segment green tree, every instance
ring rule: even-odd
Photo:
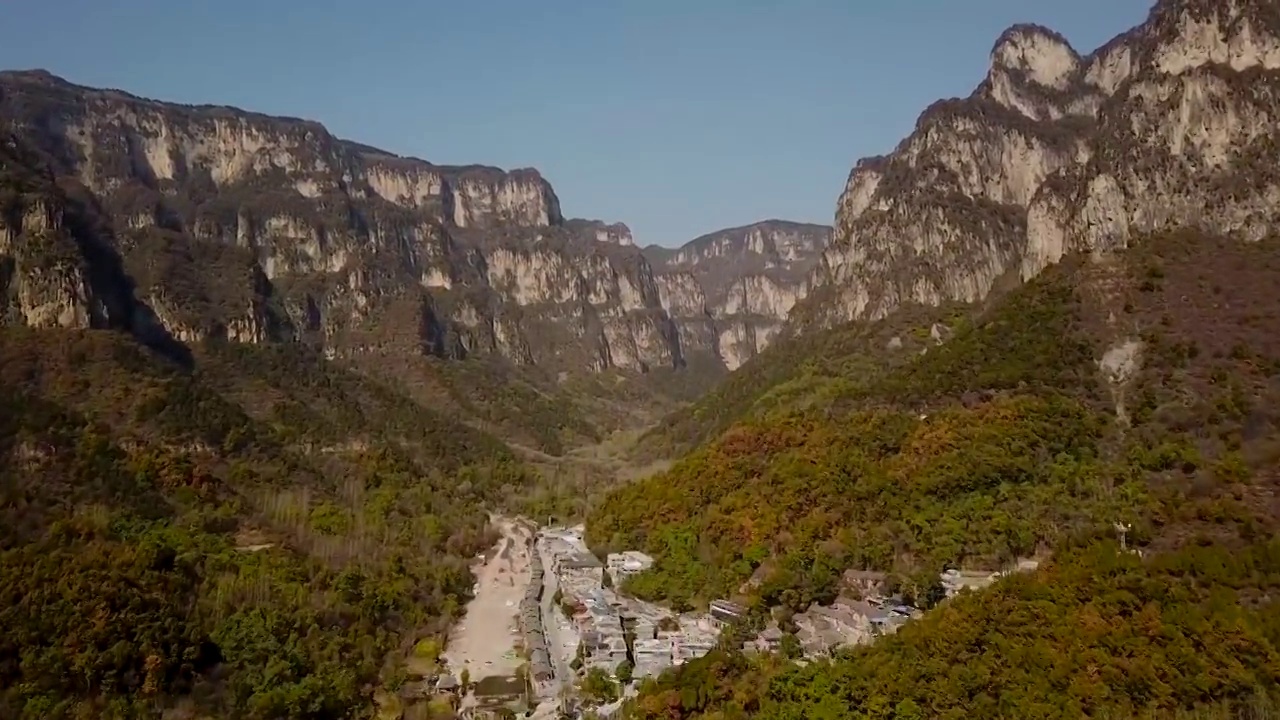
[[[579,689],[582,694],[598,703],[607,703],[616,700],[619,696],[619,689],[617,684],[606,671],[598,667],[592,667],[586,673],[579,685]]]
[[[798,639],[794,633],[786,632],[782,636],[779,645],[779,652],[785,657],[789,659],[797,659],[803,656],[803,649]]]
[[[926,716],[924,712],[916,702],[909,698],[906,698],[896,704],[893,711],[893,720],[924,720]]]

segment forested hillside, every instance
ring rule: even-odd
[[[369,708],[372,690],[402,681],[397,661],[417,639],[442,632],[470,594],[469,559],[490,544],[485,508],[517,505],[535,482],[498,441],[432,413],[376,383],[303,354],[233,346],[198,347],[188,368],[138,346],[131,338],[111,331],[40,331],[10,328],[0,331],[0,622],[0,717],[142,717],[166,707],[231,718],[341,717]]]
[[[1145,561],[1107,541],[1064,549],[1052,565],[1033,576],[1017,576],[979,594],[963,596],[879,642],[803,668],[776,656],[749,658],[721,650],[645,686],[639,700],[623,714],[631,718],[695,718],[781,720],[1028,718],[1069,720],[1074,718],[1219,720],[1275,718],[1280,706],[1275,690],[1280,674],[1280,617],[1273,603],[1257,604],[1259,597],[1276,592],[1280,571],[1280,546],[1269,540],[1242,550],[1209,546],[1194,547]]]
[[[679,457],[723,433],[737,422],[798,406],[823,402],[827,395],[846,393],[850,383],[858,383],[906,360],[938,339],[935,333],[949,332],[949,325],[974,312],[972,307],[952,305],[942,308],[910,307],[880,322],[846,324],[835,329],[817,330],[779,340],[685,407],[672,412],[642,435],[632,453],[638,457]]]
[[[1144,239],[1129,251],[1100,262],[1071,258],[955,326],[951,339],[880,370],[861,364],[843,381],[827,377],[808,385],[813,400],[740,424],[667,472],[615,492],[587,525],[594,543],[645,547],[659,558],[653,570],[630,581],[635,593],[684,605],[733,594],[754,574],[742,600],[797,608],[834,598],[841,572],[848,567],[890,571],[907,596],[923,601],[946,566],[998,569],[1019,556],[1053,553],[1051,568],[970,601],[955,602],[891,640],[828,664],[793,671],[767,661],[743,677],[730,657],[683,669],[641,697],[638,717],[1131,717],[1268,693],[1280,675],[1273,595],[1278,569],[1272,538],[1280,524],[1276,487],[1280,442],[1275,407],[1280,385],[1280,294],[1275,291],[1280,246],[1273,240],[1247,245],[1186,232]],[[1125,521],[1147,560],[1115,554],[1112,523]],[[1195,648],[1224,648],[1232,659],[1197,655]],[[1110,637],[1145,638],[1134,645]]]

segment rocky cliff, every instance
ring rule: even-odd
[[[711,344],[729,369],[734,369],[768,345],[787,317],[790,309],[809,292],[809,278],[830,238],[831,227],[768,219],[748,226],[726,229],[701,236],[674,250],[652,246],[644,251],[654,267],[664,308],[677,320],[686,344],[693,346]]]
[[[101,290],[114,298],[116,323],[190,342],[215,338],[241,342],[303,341],[320,345],[331,355],[412,351],[452,358],[494,352],[515,362],[564,370],[679,368],[694,354],[731,369],[764,346],[807,285],[807,276],[826,241],[828,228],[772,221],[700,237],[676,251],[638,248],[626,224],[564,218],[554,189],[536,170],[441,166],[336,138],[318,123],[211,106],[184,106],[74,85],[43,71],[0,73],[0,119],[45,190],[73,186],[92,216],[75,238],[100,249],[93,257],[84,254],[68,229],[61,270],[39,269],[33,262],[53,262],[35,241],[64,231],[59,196],[36,193],[6,210],[3,228],[7,321],[42,326],[81,326],[112,323],[73,266],[100,279]]]
[[[7,129],[10,155],[21,152],[27,188],[7,200],[0,233],[6,321],[41,326],[118,325],[156,330],[184,343],[213,338],[244,342],[303,341],[320,344],[332,355],[408,350],[450,357],[496,352],[518,363],[573,369],[680,367],[687,349],[662,302],[653,272],[625,225],[563,218],[556,192],[537,171],[436,165],[335,138],[317,123],[209,106],[184,106],[147,100],[117,91],[78,87],[42,71],[0,73],[0,120]],[[74,229],[64,225],[65,188],[72,187],[94,219]],[[115,320],[103,310],[103,293],[115,299]],[[102,281],[98,295],[85,282],[90,275]]]
[[[795,312],[795,326],[884,316],[899,305],[981,300],[1002,282],[1028,278],[1073,250],[1101,253],[1126,246],[1132,236],[1179,227],[1193,227],[1250,241],[1267,234],[1280,213],[1276,121],[1280,103],[1280,12],[1267,0],[1161,0],[1144,23],[1083,56],[1052,30],[1026,25],[1011,27],[994,44],[988,76],[968,98],[938,101],[921,115],[913,132],[886,156],[863,159],[852,171],[837,207],[834,238],[810,280],[817,288]]]

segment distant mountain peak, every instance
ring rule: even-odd
[[[1019,24],[1011,27],[1002,34],[991,51],[991,64],[993,71],[1015,72],[1028,81],[1058,90],[1067,90],[1075,81],[1081,69],[1081,57],[1063,35],[1042,26],[1031,24]]]

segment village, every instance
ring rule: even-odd
[[[452,698],[461,717],[472,717],[519,712],[535,718],[576,716],[586,705],[577,686],[593,670],[612,679],[641,680],[712,651],[725,624],[740,616],[742,609],[730,604],[716,604],[710,612],[677,615],[658,605],[625,596],[613,590],[629,577],[651,567],[653,560],[639,551],[609,555],[603,563],[585,545],[582,527],[537,530],[524,521],[495,520],[504,535],[497,548],[478,559],[476,592],[462,621],[455,625],[441,659],[446,667],[413,687],[418,692],[434,691],[438,697]],[[607,716],[634,690],[635,683],[619,682],[622,692],[613,704],[595,708],[597,714]]]
[[[864,644],[897,631],[903,624],[922,615],[922,611],[889,592],[889,576],[885,573],[870,571],[850,570],[843,573],[840,596],[831,605],[814,605],[791,619],[799,655],[805,660],[825,657],[842,648]],[[939,583],[946,597],[950,598],[965,590],[977,590],[987,587],[1011,572],[1025,572],[1033,570],[1038,566],[1037,560],[1023,559],[1010,569],[999,571],[965,571],[950,569],[940,574]],[[757,637],[743,645],[746,652],[784,652],[783,642],[787,634],[778,622],[771,622]]]
[[[629,578],[652,567],[654,559],[634,549],[598,558],[585,544],[582,526],[538,529],[525,521],[501,520],[504,537],[495,550],[479,559],[476,592],[465,617],[455,628],[442,658],[449,667],[430,682],[436,692],[457,698],[457,708],[464,718],[518,712],[534,718],[575,717],[588,707],[600,717],[610,716],[644,679],[712,652],[726,627],[745,618],[748,608],[727,599],[712,600],[706,612],[678,613],[617,591]],[[868,643],[892,633],[923,612],[890,593],[889,577],[885,573],[851,570],[843,573],[840,596],[830,605],[814,606],[781,622],[773,619],[741,648],[748,653],[782,653],[800,662],[826,657],[841,648]],[[946,597],[986,587],[1007,573],[1034,570],[1037,561],[1025,560],[999,572],[944,571],[938,581]],[[580,690],[585,677],[605,677],[618,692],[611,698],[587,698]]]
[[[551,616],[549,634],[558,637],[552,647],[561,662],[584,672],[597,668],[615,677],[623,663],[631,663],[631,677],[638,680],[708,653],[715,645],[725,622],[734,619],[712,608],[710,612],[677,615],[660,606],[623,595],[615,590],[630,576],[650,568],[654,560],[636,550],[608,555],[603,563],[588,550],[582,538],[582,527],[545,530],[538,539],[538,553],[551,571],[543,592],[552,595],[541,617]],[[533,665],[534,678],[551,667]]]

